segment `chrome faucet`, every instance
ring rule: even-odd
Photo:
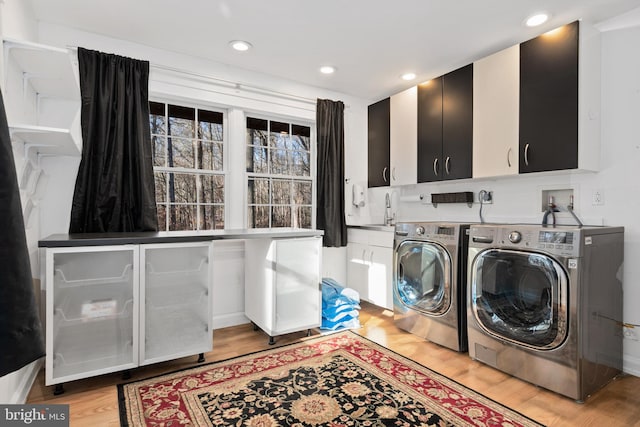
[[[385,199],[385,205],[384,222],[387,226],[394,225],[395,215],[396,214],[392,214],[391,209],[391,201],[390,194],[386,192]]]

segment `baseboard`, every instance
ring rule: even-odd
[[[244,312],[240,312],[236,313],[233,313],[214,316],[212,320],[213,328],[214,330],[232,326],[235,326],[249,323],[250,321],[244,314]]]
[[[33,362],[25,367],[25,373],[22,378],[13,394],[11,398],[10,404],[22,404],[26,403],[29,393],[43,364],[43,359],[40,359],[34,362]]]
[[[640,377],[640,358],[624,354],[623,359],[623,371],[628,374]]]

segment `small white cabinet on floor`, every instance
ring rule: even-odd
[[[361,299],[388,309],[393,309],[392,275],[393,265],[393,231],[383,231],[355,228],[348,228],[347,261],[347,281],[346,286],[358,291]]]
[[[206,352],[212,350],[211,313],[211,268],[212,242],[193,243],[182,243],[46,248],[46,384],[50,385],[128,369],[143,365]]]
[[[245,243],[245,315],[259,328],[266,332],[270,337],[270,344],[274,343],[273,336],[319,327],[321,323],[321,294],[320,287],[321,245],[322,241],[320,237],[290,239],[249,239]]]

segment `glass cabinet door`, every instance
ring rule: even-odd
[[[473,262],[471,273],[471,305],[475,316],[480,325],[491,334],[523,345],[541,349],[549,349],[559,346],[566,336],[567,318],[567,274],[559,263],[547,255],[531,252],[491,249],[480,253]]]
[[[142,365],[210,351],[212,347],[211,314],[211,262],[212,246],[211,242],[199,243],[141,245],[141,261],[145,269],[141,285],[141,326],[140,364]]]
[[[428,314],[437,315],[445,313],[451,305],[451,282],[452,278],[451,259],[446,249],[436,243],[407,240],[401,243],[397,249],[397,265],[394,291],[397,297],[405,306]]]
[[[110,247],[92,247],[47,249],[46,275],[47,291],[47,317],[46,328],[47,334],[46,381],[48,385],[131,368],[137,366],[138,284],[137,247],[127,246]]]

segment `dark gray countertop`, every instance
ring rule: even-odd
[[[355,225],[348,225],[348,228],[356,228],[369,230],[382,231],[393,232],[395,229],[395,225],[373,224],[367,224],[357,225],[353,224]]]
[[[278,228],[276,229],[246,229],[224,230],[189,231],[149,232],[105,233],[65,234],[53,234],[39,241],[37,246],[45,248],[62,247],[97,246],[135,244],[171,243],[208,241],[210,240],[266,238],[271,239],[322,236],[324,230]]]

